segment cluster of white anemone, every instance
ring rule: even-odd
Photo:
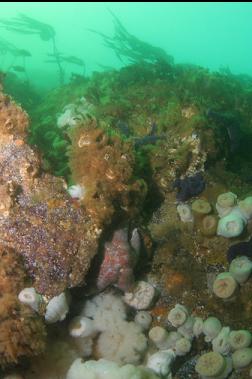
[[[182,305],[178,304],[168,313],[168,320],[173,327],[177,328],[177,331],[167,333],[165,329],[161,328],[153,333],[153,329],[150,332],[152,339],[156,345],[163,349],[172,349],[175,353],[178,356],[187,354],[190,350],[193,338],[198,337],[203,334],[206,342],[211,343],[212,351],[201,356],[198,360],[196,366],[196,370],[202,379],[226,379],[233,369],[241,369],[248,366],[252,361],[252,349],[250,346],[252,341],[252,337],[250,332],[246,330],[235,330],[231,331],[230,327],[226,326],[222,326],[221,322],[215,317],[208,317],[205,321],[201,318],[190,315],[187,309]]]
[[[227,192],[219,195],[215,206],[219,217],[219,220],[217,228],[217,234],[226,238],[232,238],[241,235],[245,228],[248,222],[252,217],[252,195],[238,202],[237,195],[231,192]],[[181,203],[177,205],[177,211],[181,221],[184,222],[193,222],[194,220],[193,204],[201,201],[207,203],[207,202],[199,199],[195,201],[192,205],[185,203]],[[211,210],[210,207],[208,214]]]
[[[150,379],[159,378],[171,378],[171,365],[175,358],[176,354],[172,349],[159,350],[152,341],[152,337],[154,328],[149,331],[152,322],[152,318],[149,312],[145,310],[138,310],[133,321],[127,321],[127,308],[124,302],[127,298],[119,297],[112,293],[103,293],[87,301],[80,315],[71,322],[69,328],[70,335],[76,339],[89,340],[95,337],[95,347],[96,355],[101,359],[97,362],[93,361],[80,362],[80,360],[75,361],[68,372],[67,379],[75,379],[78,372],[78,379],[95,378],[99,379],[112,378],[117,374],[116,378],[122,378],[125,373],[125,379],[142,378]],[[134,308],[139,307],[146,306],[147,302],[138,301],[134,300]],[[135,289],[136,292],[141,291],[148,288],[141,283]],[[153,292],[148,289],[147,292],[149,298],[149,292]],[[132,297],[135,299],[139,297]]]
[[[147,339],[143,331],[145,329],[140,324],[147,326],[149,321],[148,319],[149,315],[142,314],[136,318],[136,322],[127,320],[127,308],[121,297],[117,296],[112,293],[101,293],[85,303],[84,307],[80,315],[72,320],[69,326],[69,332],[71,336],[75,338],[77,342],[86,345],[87,341],[94,343],[94,337],[96,337],[95,348],[97,355],[101,358],[121,364],[133,364],[137,365],[141,360],[147,348]]]
[[[248,221],[252,216],[252,195],[240,201],[237,200],[237,195],[231,192],[227,192],[218,196],[216,205],[216,209],[220,218],[217,230],[217,234],[227,238],[237,237],[242,233]]]
[[[252,361],[252,348],[250,348],[252,337],[250,332],[246,330],[235,330],[231,331],[230,327],[222,326],[221,322],[215,317],[208,317],[205,321],[201,318],[190,315],[188,309],[181,304],[177,304],[168,314],[168,320],[171,326],[177,330],[168,331],[167,329],[157,326],[149,330],[149,338],[158,350],[158,351],[150,356],[147,361],[147,366],[153,370],[162,377],[170,373],[172,363],[176,357],[186,355],[191,349],[193,339],[203,335],[206,342],[212,345],[212,353],[203,354],[198,360],[196,366],[196,370],[202,379],[226,379],[233,369],[240,369],[249,365]]]
[[[32,309],[37,312],[41,309],[39,308],[45,305],[46,307],[45,316],[45,321],[49,324],[64,320],[69,310],[70,300],[70,296],[68,292],[64,292],[59,295],[54,297],[47,302],[40,294],[39,295],[33,287],[28,287],[30,288],[25,288],[19,293],[18,298],[21,303],[28,305]]]
[[[160,326],[155,326],[151,328],[152,318],[149,312],[145,310],[137,311],[133,321],[127,321],[127,307],[122,297],[112,292],[104,292],[90,299],[85,304],[80,315],[72,319],[69,325],[69,335],[75,343],[80,357],[85,357],[86,361],[78,359],[73,362],[67,374],[66,379],[86,379],[90,378],[103,379],[118,377],[129,379],[133,378],[142,379],[172,378],[171,371],[172,365],[176,357],[184,356],[190,352],[193,339],[203,334],[207,343],[211,344],[212,352],[201,355],[196,365],[196,370],[202,378],[225,379],[233,369],[240,369],[249,365],[252,361],[251,334],[246,330],[232,330],[227,326],[222,326],[221,322],[215,317],[209,317],[205,320],[199,317],[194,317],[185,306],[178,304],[170,310],[167,317],[168,323],[173,328],[169,330]],[[62,321],[65,317],[69,306],[69,298],[65,292],[54,298],[47,304],[46,313],[46,322]],[[19,299],[37,311],[43,298],[31,287],[20,292]],[[94,350],[94,346],[97,357],[101,359],[97,361],[88,361]]]
[[[240,284],[242,286],[248,279],[252,271],[252,261],[246,256],[238,256],[237,258],[233,259],[229,267],[229,271],[218,274],[213,284],[213,291],[216,296],[223,299],[228,299],[232,297],[236,292]]]

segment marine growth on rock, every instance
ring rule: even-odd
[[[176,179],[173,184],[173,188],[177,190],[176,200],[183,202],[188,200],[192,197],[199,195],[205,188],[205,182],[203,177],[201,173],[196,173],[195,175],[186,177],[182,179]]]

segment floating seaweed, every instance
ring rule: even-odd
[[[77,57],[73,56],[65,56],[61,53],[58,53],[58,56],[55,56],[55,54],[48,54],[48,56],[52,58],[44,62],[47,63],[51,63],[58,64],[58,60],[62,63],[68,63],[76,65],[82,67],[83,71],[83,76],[85,75],[86,65],[85,67],[85,62],[81,59]]]
[[[24,67],[18,65],[16,66],[12,66],[12,68],[11,69],[16,72],[25,72],[25,71]]]
[[[152,45],[139,39],[133,35],[128,32],[119,19],[114,13],[110,11],[113,18],[114,26],[114,36],[110,37],[100,32],[90,29],[89,30],[101,36],[103,39],[105,46],[113,49],[115,53],[119,60],[123,62],[123,58],[132,63],[143,62],[152,62],[163,61],[167,62],[172,65],[174,59],[169,55],[161,48]]]
[[[13,44],[2,38],[0,38],[0,56],[1,54],[3,58],[4,57],[8,54],[12,56],[13,60],[10,65],[5,71],[7,72],[11,70],[24,74],[28,83],[28,76],[26,68],[26,59],[27,57],[31,57],[31,53],[27,50],[25,49],[21,49],[17,47]],[[17,60],[17,59],[21,60],[21,64],[15,64]],[[1,63],[2,63],[3,66],[3,60]]]
[[[1,37],[0,40],[0,50],[1,54],[11,53],[11,54],[15,55],[18,50],[17,47]]]
[[[22,49],[20,49],[13,44],[6,40],[1,37],[0,38],[0,52],[2,55],[8,53],[16,57],[30,57],[31,55],[31,54],[28,50]]]
[[[55,38],[56,33],[55,32],[54,28],[50,25],[39,21],[33,18],[29,17],[24,14],[20,14],[18,17],[14,17],[12,20],[8,20],[0,19],[0,23],[9,31],[11,31],[23,34],[32,35],[39,35],[40,38],[44,41],[48,41]]]
[[[62,68],[60,59],[60,55],[56,46],[56,33],[54,29],[50,24],[44,23],[33,18],[29,17],[24,14],[20,14],[18,17],[14,17],[12,20],[8,20],[0,19],[0,23],[9,31],[15,32],[28,35],[37,35],[44,41],[52,41],[53,47],[53,55],[57,64],[59,71],[60,83],[63,84],[64,80],[64,72]]]

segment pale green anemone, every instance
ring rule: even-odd
[[[237,369],[247,367],[252,361],[252,348],[241,348],[243,349],[236,350],[232,355],[233,366]]]
[[[230,352],[231,348],[230,342],[229,340],[230,332],[230,328],[228,327],[223,327],[218,335],[213,339],[212,344],[213,351],[217,352],[223,355],[226,355]]]
[[[173,309],[172,308],[168,315],[168,321],[176,328],[184,324],[188,316],[188,310],[182,305],[178,304],[177,303]]]
[[[238,206],[243,215],[247,218],[245,219],[250,219],[252,216],[252,196],[250,196],[246,198],[238,203]]]
[[[225,272],[218,274],[213,284],[213,291],[216,296],[223,299],[227,299],[234,295],[235,292],[238,287],[238,284],[230,272]]]
[[[242,214],[240,210],[236,207],[227,215],[221,218],[219,221],[217,229],[217,234],[227,238],[230,238],[239,236],[243,231],[245,227],[247,222],[245,218]]]
[[[241,284],[245,283],[249,277],[252,271],[252,263],[250,259],[246,256],[241,256],[232,260],[231,265],[230,263],[229,271],[237,282]]]
[[[209,214],[211,211],[211,206],[209,202],[205,200],[201,199],[197,199],[199,200],[195,200],[192,204],[192,211],[196,213],[196,214],[203,215]]]
[[[195,367],[196,371],[200,376],[200,378],[205,379],[226,379],[232,370],[232,362],[230,358],[225,358],[220,354],[216,352],[210,352],[205,354],[204,354],[199,358]]]
[[[232,207],[236,204],[237,196],[237,195],[231,192],[225,192],[227,193],[220,194],[217,199],[217,204],[223,208],[228,208]]]
[[[249,347],[252,341],[252,337],[250,332],[246,330],[239,330],[235,331],[231,331],[229,338],[229,341],[231,346],[233,350],[236,350]]]
[[[205,336],[205,340],[208,342],[212,341],[219,333],[221,331],[222,327],[221,322],[215,317],[209,317],[204,321],[203,328],[203,332]]]

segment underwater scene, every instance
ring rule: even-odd
[[[2,2],[0,17],[0,379],[252,379],[252,47],[252,3],[190,3],[54,2]]]

